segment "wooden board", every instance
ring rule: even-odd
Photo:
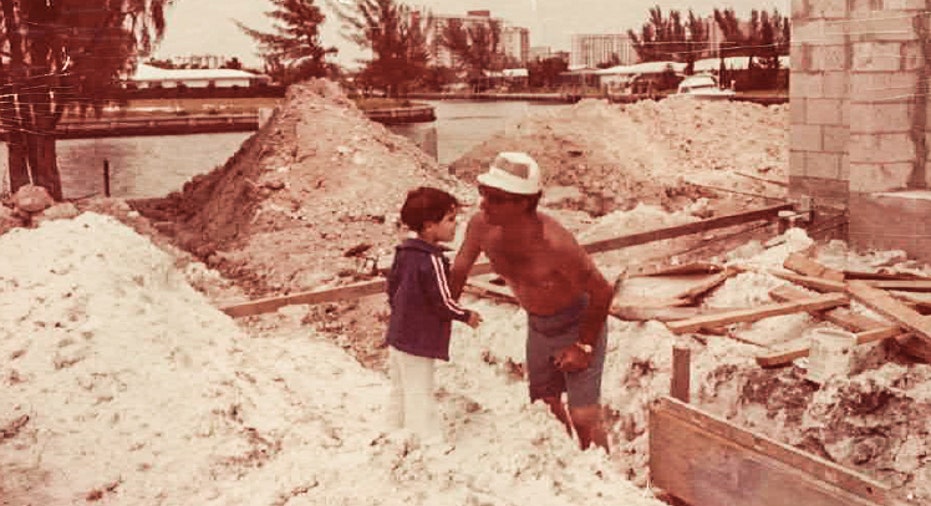
[[[668,323],[667,327],[673,332],[678,334],[697,331],[705,327],[712,327],[741,322],[750,322],[769,317],[804,311],[816,311],[828,309],[849,303],[845,294],[831,294],[824,294],[802,300],[789,302],[768,304],[756,308],[730,311],[716,315],[704,316]]]
[[[728,311],[724,309],[706,309],[694,307],[640,307],[625,305],[620,305],[614,304],[610,309],[610,314],[622,320],[629,321],[645,321],[654,320],[664,322],[668,322],[693,318],[704,315],[717,314]]]
[[[805,276],[823,278],[830,281],[841,282],[845,279],[843,272],[831,269],[823,265],[803,254],[799,252],[792,252],[786,259],[783,265],[785,268]]]
[[[582,246],[589,254],[604,252],[665,239],[762,220],[776,219],[779,211],[792,209],[792,204],[781,204],[751,211],[718,217],[687,224],[657,229],[589,243]],[[285,306],[295,304],[312,304],[357,298],[384,292],[386,284],[384,278],[371,281],[329,289],[309,291],[290,295],[272,297],[231,305],[220,309],[232,317],[250,316],[273,311]],[[469,276],[476,276],[493,272],[490,262],[476,262],[469,272]]]
[[[730,277],[736,274],[737,270],[727,269],[716,274],[701,282],[694,285],[683,291],[673,295],[673,298],[692,300],[696,299],[724,283]]]
[[[886,485],[869,477],[792,447],[750,432],[720,418],[709,415],[675,399],[664,397],[651,405],[649,423],[650,475],[654,485],[669,494],[695,506],[905,506],[905,502]]]
[[[704,232],[715,229],[738,225],[761,220],[770,220],[777,219],[779,211],[794,209],[792,204],[780,204],[746,212],[717,217],[686,224],[626,235],[616,238],[593,242],[585,245],[586,252],[595,253],[613,250],[625,247],[697,233]]]
[[[755,357],[758,364],[762,367],[779,367],[787,365],[797,358],[806,357],[810,354],[810,339],[803,337],[787,343]],[[898,338],[909,337],[900,328],[893,326],[888,326],[856,333],[856,344],[864,344],[891,338]]]
[[[358,283],[329,289],[301,292],[284,296],[278,296],[255,300],[245,303],[222,307],[221,310],[232,317],[242,317],[271,312],[288,305],[305,304],[313,304],[358,298],[379,293],[383,293],[386,289],[386,282],[383,278],[378,280]]]
[[[847,291],[852,297],[878,313],[888,318],[900,326],[911,331],[920,339],[931,346],[931,318],[925,316],[903,304],[884,291],[871,286],[867,282],[857,280],[848,282]]]
[[[772,275],[797,284],[813,290],[824,292],[844,292],[846,288],[845,283],[811,276],[804,276],[776,269],[771,269],[767,271]]]
[[[906,334],[900,327],[876,320],[867,316],[855,313],[845,308],[836,308],[825,311],[818,312],[814,314],[849,331],[857,333],[857,344],[863,344],[889,338],[901,338]],[[806,338],[799,338],[764,354],[757,355],[756,360],[761,367],[778,367],[790,364],[795,359],[808,356],[810,352],[810,340]],[[775,300],[784,301],[802,300],[808,297],[807,293],[792,287],[778,287],[769,293]]]
[[[868,284],[873,287],[884,290],[893,290],[911,292],[927,292],[931,291],[931,280],[864,280],[863,282]]]
[[[844,270],[843,273],[846,280],[911,280],[922,279],[927,280],[931,278],[923,277],[918,275],[906,273],[893,273],[871,272],[848,270]]]
[[[664,267],[653,271],[641,273],[637,276],[668,276],[689,275],[712,274],[720,272],[725,269],[722,265],[710,262],[692,262],[684,265],[670,266]]]
[[[849,331],[856,332],[881,328],[889,326],[889,324],[852,311],[846,308],[839,307],[825,311],[816,312],[815,315],[839,326]],[[770,291],[770,296],[774,299],[781,302],[788,302],[802,300],[811,297],[803,291],[790,286],[782,286],[774,289]]]
[[[492,298],[511,303],[517,304],[517,300],[510,288],[506,286],[502,286],[478,279],[469,279],[464,287],[464,291],[471,293],[478,296]]]

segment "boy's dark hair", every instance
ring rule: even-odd
[[[408,192],[406,199],[402,207],[400,215],[401,222],[416,232],[421,232],[426,222],[439,223],[446,214],[458,207],[459,203],[454,196],[440,189],[429,187],[419,187]]]

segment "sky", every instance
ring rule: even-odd
[[[676,9],[685,12],[690,8],[698,14],[710,14],[714,8],[733,8],[740,17],[747,17],[752,9],[768,10],[777,9],[784,15],[790,15],[790,0],[414,0],[405,3],[415,8],[422,7],[436,14],[464,14],[469,10],[491,10],[491,15],[514,25],[530,29],[530,46],[549,46],[556,50],[570,50],[570,35],[578,33],[625,33],[627,29],[638,29],[646,21],[650,7],[658,5],[665,11]],[[270,29],[272,23],[264,13],[274,8],[269,0],[224,0],[219,10],[220,0],[177,0],[168,10],[165,38],[153,55],[159,58],[200,54],[236,56],[248,66],[261,67],[254,42],[236,27],[234,20],[238,20],[251,27],[265,31]],[[316,0],[328,15],[321,29],[322,43],[340,49],[335,61],[350,66],[365,54],[353,44],[340,36],[340,22],[330,11],[325,0]],[[352,0],[333,0],[344,4]]]

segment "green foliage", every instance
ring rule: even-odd
[[[656,6],[649,10],[649,21],[643,25],[639,34],[633,30],[628,30],[628,34],[632,41],[640,62],[659,61],[672,61],[683,62],[689,65],[700,57],[707,47],[708,41],[708,34],[702,19],[689,9],[687,20],[683,21],[681,13],[676,10],[670,10],[668,17],[664,16],[660,7]]]
[[[449,19],[440,30],[439,36],[440,44],[451,53],[456,66],[467,74],[470,79],[477,79],[483,77],[486,70],[501,70],[504,66],[504,57],[501,51],[501,25],[499,21],[490,19],[486,22],[464,24],[460,19]]]
[[[429,58],[426,42],[426,29],[429,22],[408,7],[393,0],[357,0],[348,8],[341,2],[329,2],[343,23],[344,36],[361,47],[371,51],[371,60],[363,60],[364,67],[357,79],[363,86],[384,89],[391,97],[404,93],[411,87],[423,81],[426,75]]]
[[[273,33],[262,32],[248,27],[241,22],[236,21],[237,26],[259,44],[261,54],[266,64],[266,69],[270,76],[277,81],[286,84],[313,77],[321,77],[327,75],[329,67],[326,61],[327,55],[336,53],[337,49],[333,47],[324,47],[320,41],[319,26],[325,21],[325,16],[313,0],[269,0],[276,8],[264,14],[276,21]]]
[[[776,86],[780,69],[779,56],[789,54],[791,42],[790,35],[790,21],[775,9],[771,12],[752,10],[745,30],[741,30],[741,22],[732,9],[719,10],[714,9],[714,18],[723,33],[724,40],[721,44],[720,53],[723,68],[723,57],[748,56],[747,74],[740,79],[742,89],[772,88]]]
[[[568,64],[563,58],[555,58],[539,59],[528,64],[528,83],[530,87],[539,88],[552,88],[556,86],[558,82],[560,74],[568,70]]]
[[[54,131],[66,107],[76,103],[83,107],[95,106],[99,112],[104,92],[115,84],[120,74],[131,70],[136,54],[146,54],[165,29],[164,9],[172,0],[1,0],[0,5],[0,43],[4,48],[0,77],[3,90],[0,94],[0,118],[9,134],[8,149],[9,174],[12,191],[31,181],[47,188],[55,199],[61,199],[61,183],[55,155]]]

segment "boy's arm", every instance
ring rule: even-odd
[[[450,289],[453,297],[458,299],[462,292],[467,278],[481,251],[481,238],[483,226],[480,222],[481,219],[477,213],[470,220],[467,226],[464,240],[457,253],[453,262],[450,275]]]
[[[470,312],[459,305],[452,296],[442,259],[435,255],[428,255],[427,265],[421,269],[421,285],[426,293],[426,298],[433,310],[438,312],[444,318],[465,322],[469,320]]]

